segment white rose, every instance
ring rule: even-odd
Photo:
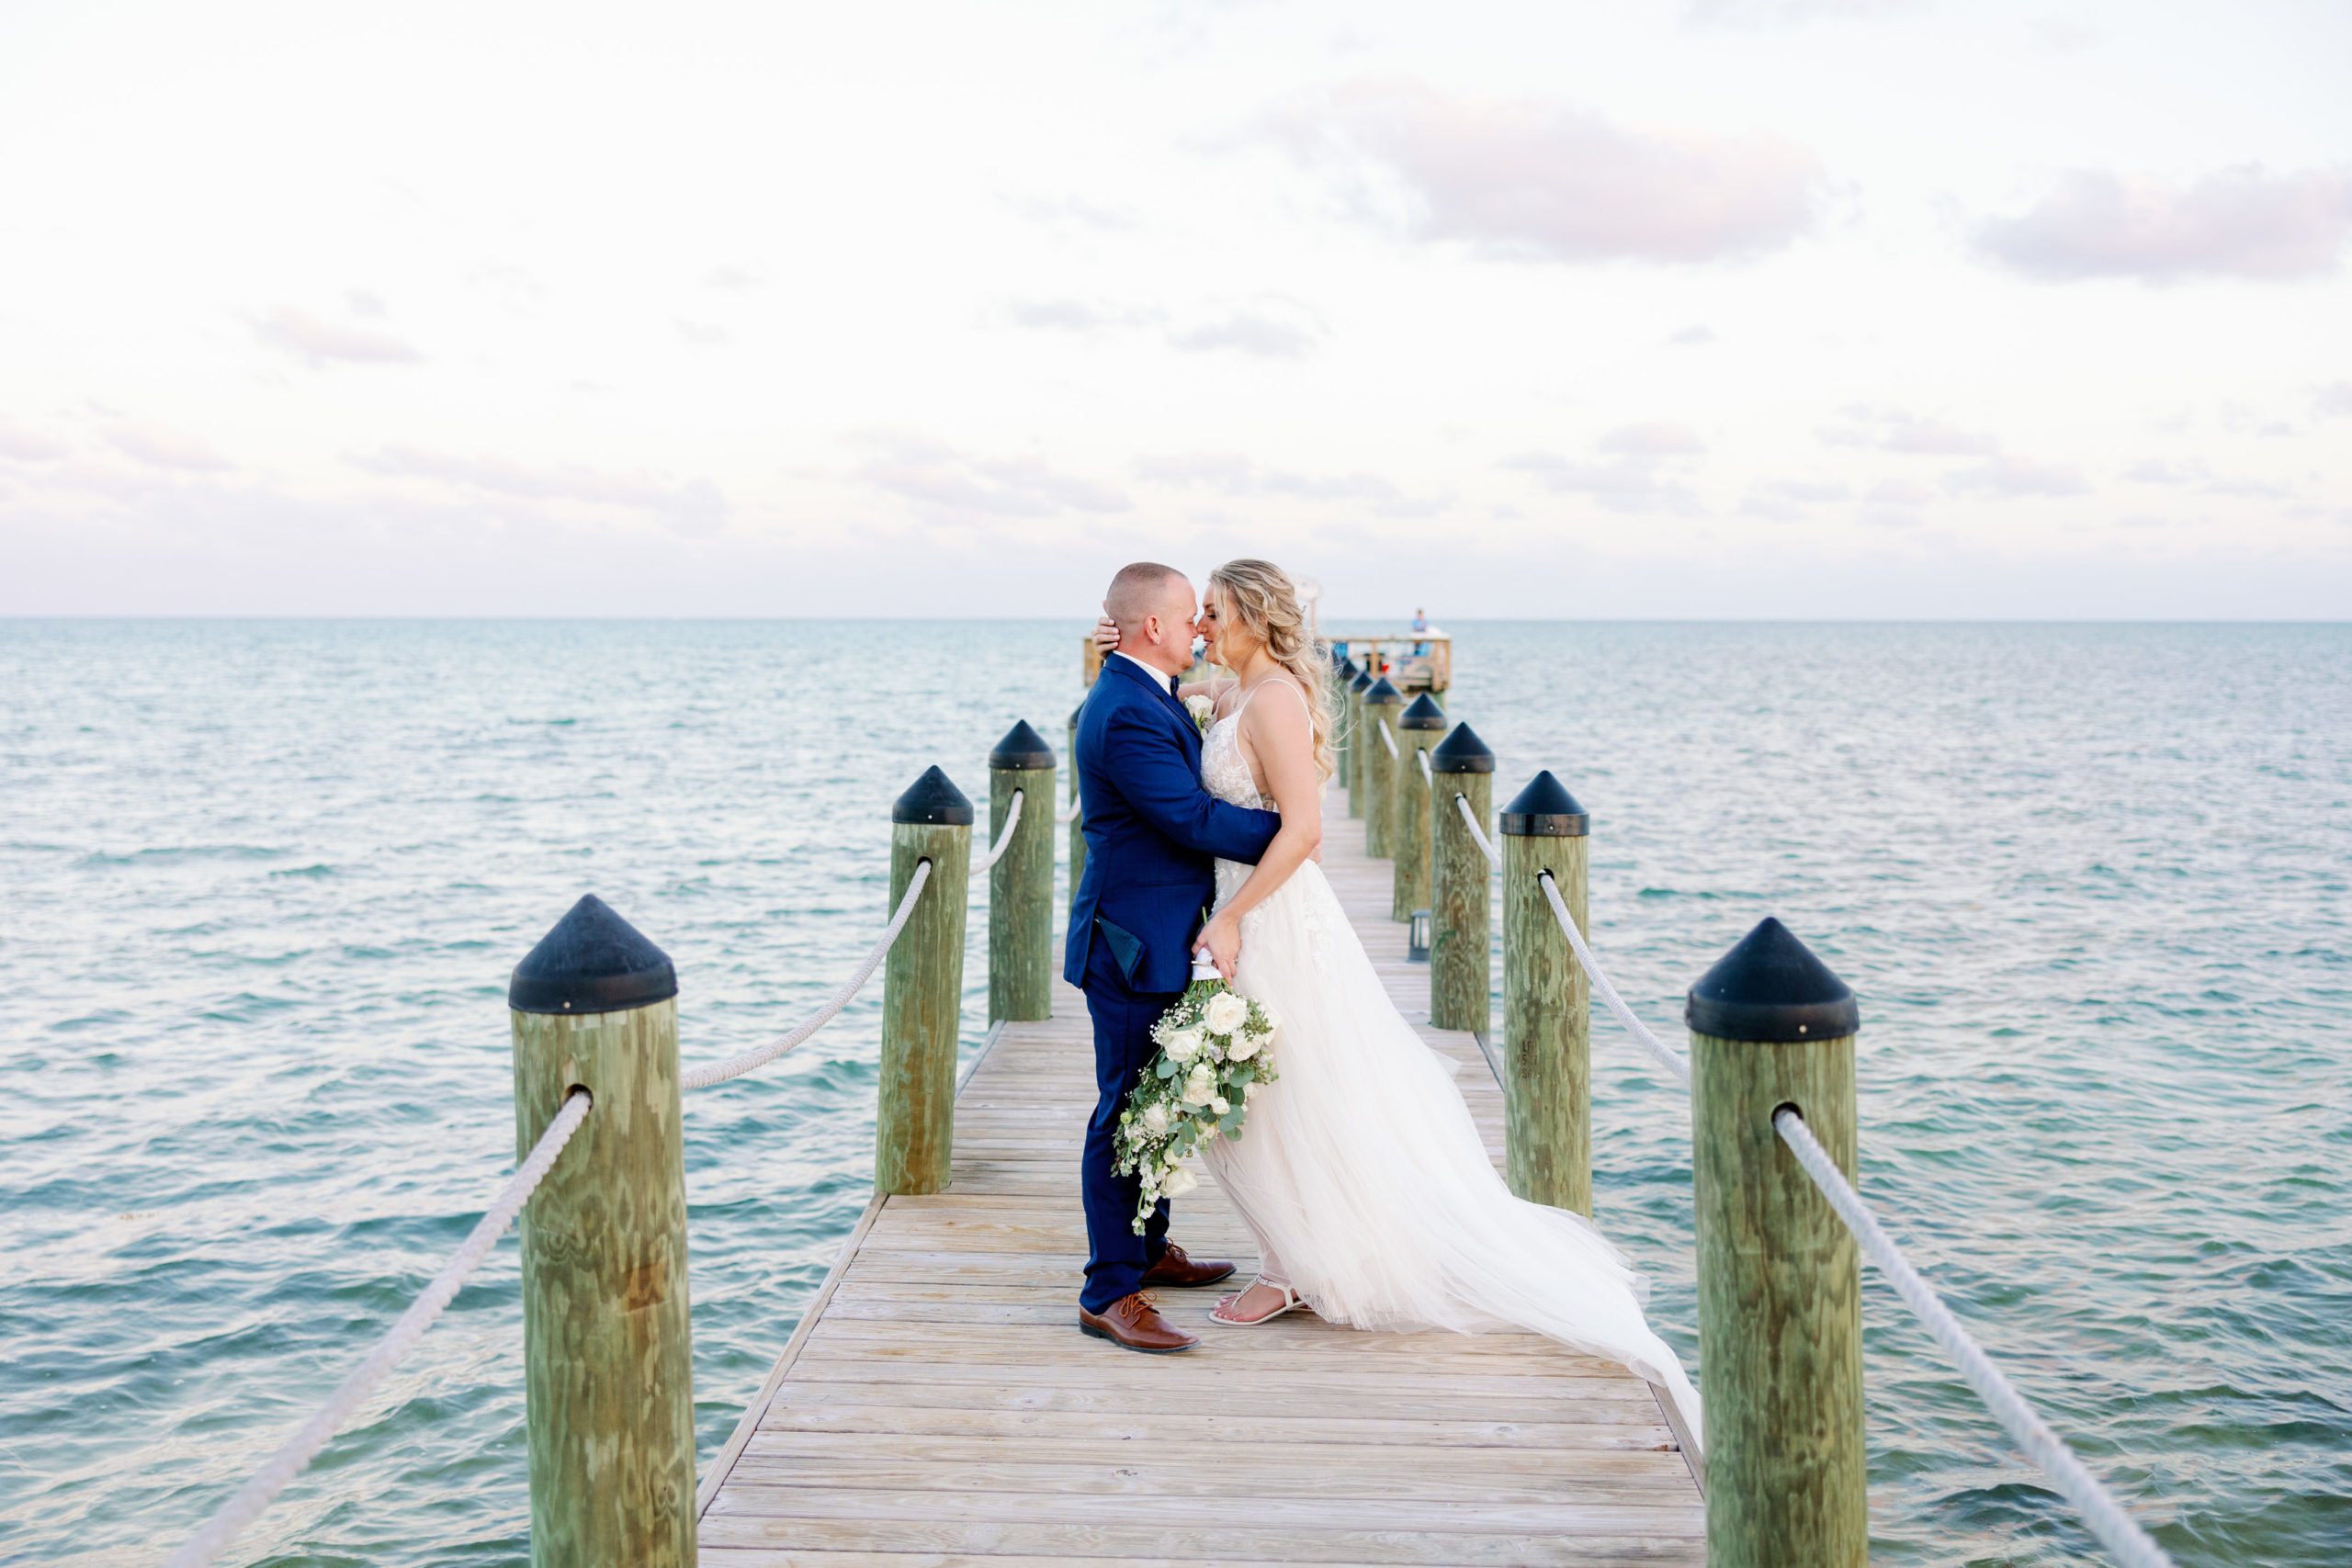
[[[1243,1093],[1245,1105],[1254,1100],[1265,1085],[1261,1082],[1254,1081],[1244,1086]]]
[[[1229,1059],[1237,1062],[1248,1060],[1258,1053],[1265,1043],[1265,1036],[1257,1034],[1243,1034],[1229,1045],[1227,1054]]]
[[[1204,1042],[1198,1029],[1185,1029],[1173,1032],[1162,1045],[1170,1058],[1180,1063],[1189,1063],[1199,1054]]]
[[[1204,730],[1210,726],[1214,713],[1214,703],[1208,696],[1195,695],[1185,701],[1186,709],[1197,727]]]
[[[1244,998],[1229,991],[1223,991],[1214,996],[1207,1002],[1205,1011],[1206,1027],[1211,1032],[1221,1035],[1229,1035],[1247,1022],[1249,1010],[1248,1004]]]
[[[1181,1197],[1199,1187],[1198,1179],[1189,1170],[1180,1168],[1169,1171],[1159,1185],[1159,1196],[1170,1199]]]
[[[1142,1114],[1142,1123],[1147,1132],[1155,1139],[1165,1134],[1169,1127],[1169,1120],[1166,1109],[1161,1103],[1154,1103],[1148,1106]]]
[[[1215,1079],[1204,1065],[1194,1067],[1186,1078],[1182,1098],[1185,1103],[1197,1106],[1207,1104],[1215,1093]]]
[[[1209,1103],[1209,1108],[1213,1114],[1221,1117],[1228,1113],[1230,1107],[1228,1100],[1222,1096],[1213,1097]]]

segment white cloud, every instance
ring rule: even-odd
[[[1625,425],[1605,434],[1598,445],[1603,452],[1657,457],[1699,454],[1707,449],[1702,437],[1689,426],[1669,421],[1650,421]]]
[[[1385,175],[1408,197],[1407,226],[1425,238],[1464,241],[1510,255],[1572,262],[1625,259],[1693,264],[1780,249],[1812,227],[1822,170],[1813,153],[1769,134],[1626,130],[1567,103],[1444,94],[1419,81],[1387,79],[1351,83],[1321,102],[1275,117],[1268,123],[1274,138],[1317,164],[1371,168]]]
[[[149,467],[190,473],[225,470],[232,466],[199,438],[157,426],[139,424],[119,424],[108,427],[104,433],[107,440],[120,452]]]
[[[1997,457],[1977,466],[1958,469],[1945,477],[1946,489],[1956,494],[1998,498],[2065,497],[2086,493],[2088,488],[2078,470],[2072,466],[2041,463],[2012,457]]]
[[[1947,457],[1987,457],[1998,451],[2000,443],[1991,435],[1961,428],[1939,419],[1917,416],[1900,411],[1874,409],[1859,404],[1843,411],[1849,423],[1827,427],[1820,432],[1822,439],[1834,445],[1853,446],[1907,455]]]
[[[1230,351],[1259,358],[1301,359],[1316,351],[1329,332],[1314,310],[1294,300],[1270,300],[1233,309],[1170,332],[1168,338],[1172,346],[1190,352]]]
[[[1117,488],[1060,473],[1037,457],[991,458],[971,457],[940,442],[920,437],[887,435],[871,438],[877,453],[856,468],[855,477],[878,491],[942,513],[1042,519],[1069,513],[1102,515],[1130,511],[1130,498]]]
[[[2243,499],[2282,499],[2293,493],[2289,488],[2267,481],[2217,474],[2201,458],[2143,460],[2126,469],[2124,478],[2139,483],[2191,489],[2198,493]]]
[[[534,502],[569,502],[650,515],[677,531],[693,534],[715,533],[724,523],[729,509],[721,492],[707,479],[677,482],[645,476],[600,471],[577,466],[536,468],[496,457],[460,456],[395,445],[348,459],[354,467],[379,476],[432,481],[496,497]]]
[[[258,342],[319,368],[329,363],[367,364],[413,364],[422,357],[411,344],[387,333],[334,322],[293,306],[277,304],[248,318],[248,324]],[[355,302],[373,301],[380,314],[380,302],[365,294],[353,296]]]
[[[1585,495],[1607,510],[1630,514],[1666,513],[1692,515],[1703,510],[1693,491],[1663,472],[1657,463],[1631,457],[1608,463],[1580,463],[1550,453],[1525,453],[1503,460],[1499,467],[1525,474],[1553,493]]]
[[[1274,499],[1356,503],[1376,515],[1394,517],[1423,517],[1442,511],[1447,503],[1443,499],[1413,497],[1385,478],[1362,472],[1334,476],[1309,476],[1269,468],[1250,458],[1235,454],[1196,453],[1142,458],[1135,467],[1139,479],[1170,487],[1204,489],[1232,499]]]
[[[40,435],[5,418],[0,418],[0,457],[22,462],[44,462],[63,456],[66,449],[62,444]]]
[[[1816,506],[1852,498],[1851,487],[1840,482],[1782,480],[1759,484],[1751,490],[1740,506],[1744,513],[1779,522],[1799,521],[1814,516]]]
[[[2316,388],[2313,396],[2313,412],[2321,417],[2352,416],[2352,381],[2341,381]]]
[[[2332,168],[2274,176],[2252,165],[2220,170],[2186,185],[2091,169],[2068,172],[2025,213],[1981,225],[1977,242],[1990,254],[2025,276],[2050,281],[2116,276],[2158,283],[2207,276],[2279,280],[2332,273],[2352,222],[2352,169]]]
[[[1678,331],[1667,339],[1668,344],[1675,346],[1694,346],[1711,344],[1717,341],[1717,335],[1710,327],[1703,324],[1695,324]]]

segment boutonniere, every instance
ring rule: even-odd
[[[1214,710],[1214,703],[1209,697],[1197,694],[1185,700],[1185,706],[1199,730],[1204,735],[1212,724]]]

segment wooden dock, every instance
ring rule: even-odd
[[[1182,1357],[1141,1357],[1079,1334],[1074,1318],[1086,1244],[1076,1180],[1081,1132],[1092,1102],[1091,1035],[1082,997],[1057,983],[1051,1021],[1006,1025],[957,1098],[951,1188],[932,1196],[879,1199],[865,1212],[780,1359],[700,1487],[700,1555],[709,1568],[1063,1563],[1701,1563],[1705,1553],[1699,1487],[1657,1391],[1626,1371],[1529,1335],[1362,1334],[1297,1314],[1257,1329],[1223,1330],[1202,1321],[1223,1289],[1159,1292],[1164,1311],[1204,1340]],[[1474,1036],[1426,1028],[1428,967],[1405,962],[1405,928],[1389,920],[1391,864],[1362,854],[1363,832],[1337,792],[1328,797],[1325,867],[1400,1008],[1437,1049],[1464,1063],[1458,1080],[1500,1162],[1501,1098]],[[1249,1235],[1211,1180],[1178,1203],[1173,1235],[1197,1256],[1235,1258],[1245,1283],[1255,1267]]]

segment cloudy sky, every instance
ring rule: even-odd
[[[642,5],[10,2],[0,9],[0,614],[1083,615],[1121,560],[1149,554],[1196,570],[1247,550],[1321,580],[1335,613],[1589,616],[2343,616],[2352,604],[2352,8],[2343,5],[1678,0],[1675,4]]]

